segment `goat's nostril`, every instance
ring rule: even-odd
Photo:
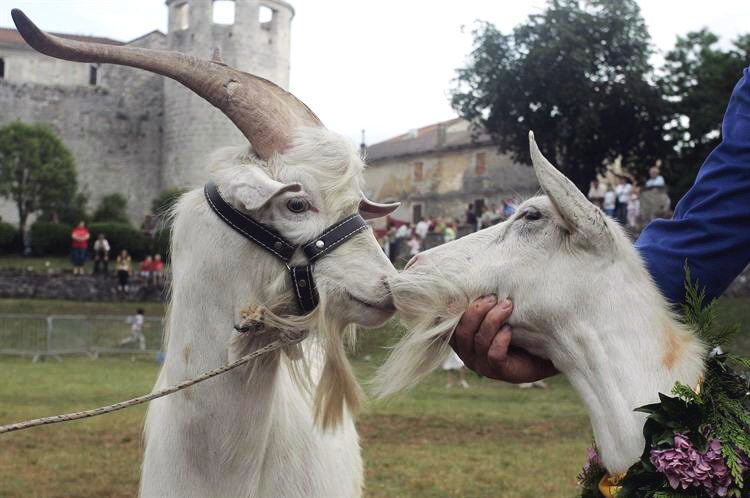
[[[407,270],[412,266],[416,264],[420,257],[419,255],[415,255],[415,256],[411,258],[404,268],[404,270]]]

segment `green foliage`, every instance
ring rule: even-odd
[[[37,219],[39,221],[44,221],[75,226],[81,221],[89,222],[90,218],[88,211],[88,195],[84,193],[80,192],[75,194],[69,203],[61,206],[52,211],[45,210],[41,211]]]
[[[172,207],[182,195],[188,191],[188,189],[180,188],[175,188],[162,191],[152,202],[152,212],[157,215],[161,216],[164,214],[169,212]]]
[[[97,237],[99,233],[103,233],[109,242],[113,256],[125,249],[135,258],[141,258],[150,252],[149,239],[141,232],[128,223],[107,222],[91,223],[89,229],[93,240]]]
[[[94,213],[93,218],[93,222],[129,223],[129,219],[127,213],[127,200],[122,194],[114,193],[102,197],[98,206]]]
[[[20,243],[18,230],[13,225],[4,222],[0,222],[0,252],[7,253],[19,250],[20,248]]]
[[[657,81],[666,100],[668,127],[667,139],[672,148],[666,164],[671,177],[675,179],[671,190],[678,199],[692,184],[703,160],[720,141],[720,126],[728,98],[750,56],[750,35],[739,37],[730,48],[724,49],[718,45],[719,37],[708,30],[704,29],[678,38],[675,47],[666,54],[664,67]]]
[[[70,253],[71,243],[71,234],[72,226],[62,224],[43,221],[37,221],[31,227],[31,241],[32,251],[38,255],[65,255]]]
[[[28,216],[41,210],[50,213],[58,212],[68,206],[75,195],[77,186],[75,165],[71,154],[50,128],[43,125],[32,125],[16,122],[0,128],[0,195],[15,202],[19,214],[20,226],[24,226]]]
[[[458,70],[452,94],[452,104],[462,117],[481,125],[490,133],[502,151],[510,153],[517,161],[529,163],[527,131],[534,130],[540,143],[556,165],[579,187],[588,187],[588,182],[607,160],[611,161],[621,156],[626,167],[643,172],[664,154],[666,146],[662,136],[665,114],[658,88],[652,82],[653,76],[650,64],[650,37],[635,0],[551,0],[543,12],[531,16],[507,35],[488,23],[481,23],[474,32],[475,41],[468,65]]]

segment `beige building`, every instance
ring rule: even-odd
[[[531,167],[516,163],[508,155],[499,153],[486,132],[473,136],[468,122],[459,118],[424,127],[367,147],[366,152],[368,167],[365,172],[367,195],[379,202],[400,201],[403,205],[393,214],[394,218],[415,223],[422,216],[430,218],[443,217],[458,218],[462,223],[468,204],[473,204],[478,211],[483,205],[492,208],[500,205],[502,199],[510,197],[517,201],[536,193],[539,187]]]

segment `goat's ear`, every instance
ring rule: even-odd
[[[541,187],[574,234],[584,238],[596,246],[610,243],[614,240],[605,221],[603,212],[590,202],[580,190],[564,175],[553,166],[542,154],[535,141],[533,132],[529,131],[529,137],[531,158],[534,170]]]
[[[223,192],[229,202],[248,211],[258,210],[273,198],[285,192],[298,192],[302,190],[302,186],[297,183],[286,184],[275,180],[258,167],[249,167],[237,175],[234,175],[227,183]]]
[[[365,220],[380,218],[388,215],[395,211],[400,206],[400,202],[383,204],[371,201],[362,194],[362,198],[359,205],[359,213]]]

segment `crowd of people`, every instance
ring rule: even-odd
[[[644,190],[652,190],[657,189],[662,191],[666,190],[666,182],[657,167],[652,167],[649,171],[649,178],[643,185],[639,185],[633,176],[628,174],[615,175],[617,179],[615,186],[611,182],[601,181],[597,179],[591,182],[588,194],[589,200],[600,207],[608,215],[626,227],[637,228],[642,225],[641,214],[641,195]]]
[[[504,198],[498,206],[494,204],[488,207],[484,205],[478,208],[473,204],[469,204],[464,214],[464,219],[445,217],[428,218],[422,217],[414,224],[390,219],[387,229],[379,238],[383,250],[393,264],[405,256],[411,258],[427,248],[426,243],[428,236],[436,237],[437,243],[446,243],[457,239],[459,227],[466,227],[471,233],[503,221],[514,214],[516,207],[512,198]]]
[[[89,243],[91,236],[85,222],[81,221],[71,232],[71,257],[74,275],[83,275],[85,271],[85,265],[89,257]],[[111,246],[104,233],[99,233],[92,246],[93,269],[92,274],[98,276],[110,276],[109,266]],[[164,279],[165,264],[160,254],[147,255],[137,268],[137,274],[144,279],[148,284],[155,285],[162,283]],[[115,274],[117,278],[117,290],[121,292],[128,292],[130,278],[134,273],[132,257],[126,249],[121,249],[115,259]]]

